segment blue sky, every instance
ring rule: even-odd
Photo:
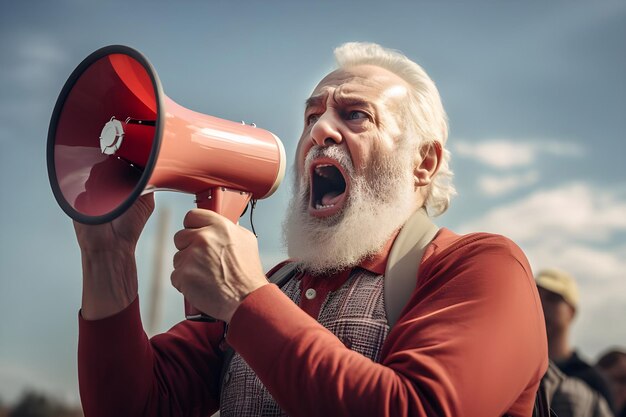
[[[582,290],[581,308],[573,336],[583,355],[591,359],[609,345],[626,344],[626,173],[623,160],[626,149],[626,4],[622,1],[482,2],[352,1],[341,2],[233,1],[140,2],[59,0],[11,2],[0,13],[0,146],[0,184],[2,191],[0,282],[0,399],[11,400],[26,386],[33,386],[74,402],[78,400],[76,366],[77,314],[80,303],[80,258],[71,223],[57,205],[49,187],[45,162],[45,146],[49,119],[59,91],[74,67],[92,51],[109,44],[126,44],[143,52],[156,68],[167,95],[185,107],[229,120],[253,122],[281,137],[285,145],[290,166],[300,132],[304,100],[321,77],[333,67],[332,48],[351,40],[371,41],[403,51],[427,70],[440,89],[451,127],[449,143],[458,194],[447,213],[436,220],[438,224],[460,232],[489,231],[508,235],[524,249],[534,269],[555,265],[575,274]],[[147,307],[147,292],[154,268],[156,219],[169,211],[168,237],[181,227],[183,214],[194,205],[192,196],[162,192],[157,195],[157,208],[137,249],[143,313]],[[273,197],[260,203],[254,217],[264,264],[267,268],[282,258],[281,224],[289,193],[289,177]],[[158,328],[164,330],[182,318],[182,296],[168,285],[173,245],[168,239],[163,265],[163,316]]]

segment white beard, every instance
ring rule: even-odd
[[[369,173],[373,179],[369,183],[364,176],[355,176],[353,162],[344,146],[332,146],[324,148],[313,147],[307,155],[302,177],[296,173],[293,187],[294,191],[283,226],[284,241],[287,245],[289,257],[295,259],[302,268],[315,275],[330,274],[355,266],[368,257],[378,253],[396,230],[400,228],[415,210],[413,174],[413,152],[407,149],[397,149],[392,156],[378,157],[368,169]],[[339,162],[350,179],[350,189],[344,207],[339,213],[327,218],[316,218],[307,213],[310,202],[310,167],[312,160],[321,156],[329,157]]]

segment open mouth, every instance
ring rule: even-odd
[[[316,160],[311,166],[310,211],[314,216],[329,216],[339,211],[344,204],[348,188],[348,183],[343,171],[336,162],[330,159]]]

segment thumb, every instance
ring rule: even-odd
[[[228,220],[224,217],[217,213],[213,211],[204,209],[191,209],[186,215],[184,219],[183,224],[185,228],[200,228],[212,225],[221,223]]]

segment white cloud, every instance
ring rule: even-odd
[[[578,157],[583,156],[584,151],[582,147],[576,144],[564,142],[556,141],[546,141],[544,142],[538,142],[534,143],[536,147],[538,152],[542,152],[556,156],[565,157]]]
[[[512,239],[522,247],[535,271],[548,267],[557,267],[569,271],[578,281],[581,294],[580,316],[575,324],[574,341],[588,356],[595,356],[609,345],[623,343],[626,338],[626,326],[617,329],[609,324],[626,314],[626,244],[624,239],[626,230],[626,195],[623,190],[600,188],[584,183],[572,183],[551,189],[537,191],[512,203],[497,207],[460,227],[461,232],[486,231],[502,234]]]
[[[534,164],[539,154],[548,154],[556,156],[566,156],[573,157],[582,155],[582,148],[577,145],[569,143],[551,140],[540,141],[540,140],[529,141],[497,139],[498,140],[487,140],[474,142],[465,140],[458,141],[453,145],[453,150],[457,156],[474,159],[491,167],[499,169],[506,169],[530,166]]]
[[[18,83],[21,87],[30,91],[36,91],[40,88],[56,80],[56,71],[66,63],[69,57],[65,48],[51,36],[40,34],[29,34],[17,38],[14,43],[15,59],[9,63],[7,74],[9,79]]]
[[[577,318],[573,325],[572,343],[588,356],[594,357],[611,345],[623,344],[626,339],[626,326],[615,326],[614,323],[621,323],[626,315],[626,278],[623,273],[626,269],[626,247],[615,247],[601,248],[575,242],[563,242],[559,244],[547,242],[522,246],[535,272],[546,267],[558,267],[571,273],[575,278],[579,286],[580,296]]]
[[[532,241],[552,236],[557,236],[564,240],[572,239],[586,241],[606,241],[614,232],[626,231],[626,200],[621,193],[596,188],[584,183],[572,183],[554,189],[538,191],[512,203],[497,207],[479,218],[463,226],[465,230],[480,230],[501,233],[521,242]]]
[[[59,43],[55,42],[50,36],[30,34],[18,41],[18,56],[26,61],[39,62],[53,64],[61,64],[65,62],[66,57],[66,53]]]
[[[626,271],[626,248],[622,247],[602,248],[576,242],[566,243],[558,243],[547,239],[547,241],[529,245],[524,245],[525,251],[535,270],[549,267],[553,267],[576,272],[574,276],[581,287],[602,285],[609,286],[616,284],[626,283],[626,277],[622,278],[621,271]]]
[[[481,191],[485,194],[491,196],[496,196],[511,192],[511,191],[534,184],[538,181],[539,177],[538,173],[535,171],[531,171],[521,175],[495,176],[483,176],[479,178],[478,185]]]

